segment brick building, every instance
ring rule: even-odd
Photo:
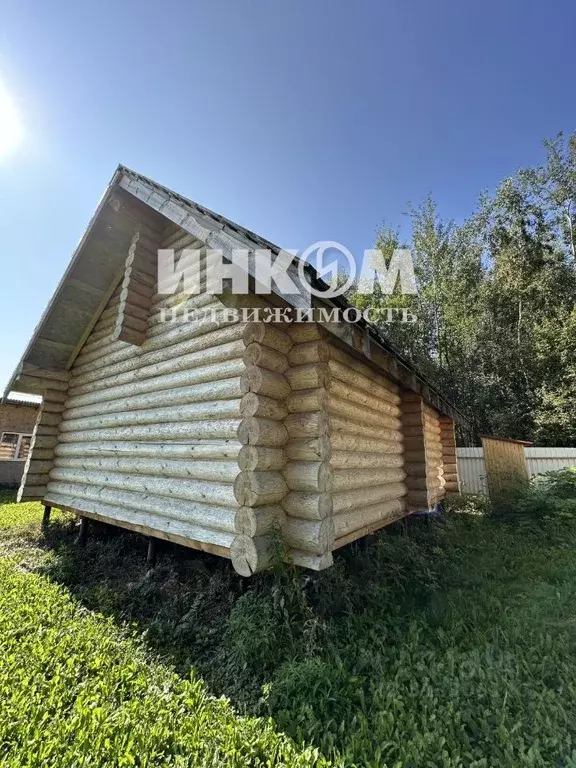
[[[17,393],[11,393],[0,405],[0,487],[17,487],[20,483],[29,449],[32,434],[38,413],[40,398],[33,398],[29,395],[21,395]]]

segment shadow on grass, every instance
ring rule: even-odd
[[[86,608],[114,617],[119,622],[131,624],[153,652],[173,664],[177,672],[186,677],[193,666],[206,681],[213,693],[227,695],[241,710],[262,713],[262,687],[282,664],[293,658],[317,653],[339,621],[365,617],[370,613],[373,620],[408,611],[416,604],[424,604],[438,585],[432,562],[437,559],[432,547],[419,551],[419,541],[435,539],[436,523],[419,520],[398,523],[373,540],[368,548],[353,544],[337,555],[335,568],[319,574],[288,567],[277,573],[259,574],[248,580],[236,574],[228,560],[162,541],[157,541],[158,564],[151,570],[146,564],[147,540],[143,536],[91,521],[86,545],[76,544],[77,526],[75,519],[55,519],[42,528],[42,536],[29,532],[35,544],[50,554],[34,569],[66,587]]]
[[[134,625],[152,651],[172,663],[180,675],[187,676],[192,665],[203,676],[208,678],[216,649],[232,607],[244,588],[243,580],[236,575],[228,562],[213,556],[161,541],[157,543],[158,560],[155,569],[150,569],[146,564],[147,540],[142,536],[97,523],[90,522],[88,541],[82,547],[76,543],[77,526],[74,522],[57,520],[44,525],[39,545],[53,554],[38,569],[49,578],[65,586],[86,608],[114,617],[117,621]],[[225,693],[215,679],[211,679],[216,693]]]

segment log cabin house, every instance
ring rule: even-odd
[[[235,569],[246,576],[269,566],[279,536],[288,561],[317,571],[331,565],[333,551],[414,511],[430,510],[450,491],[458,491],[454,422],[459,415],[368,323],[234,321],[226,310],[233,306],[302,307],[302,295],[157,294],[156,259],[158,248],[218,248],[227,253],[232,248],[280,250],[250,231],[120,165],[106,191],[7,388],[43,395],[18,499],[38,499],[46,506],[71,510],[85,520],[91,518],[230,558]],[[166,320],[166,312],[204,306],[216,311],[216,319],[206,320]],[[344,306],[344,299],[322,300],[306,295],[309,305]],[[306,266],[307,279],[320,283],[313,267]]]

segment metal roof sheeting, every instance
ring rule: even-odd
[[[17,404],[40,405],[42,401],[42,396],[13,391],[9,391],[5,398],[4,402],[8,404]]]

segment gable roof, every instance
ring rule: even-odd
[[[42,377],[58,378],[70,368],[78,352],[122,277],[126,258],[134,232],[138,227],[155,248],[159,247],[161,234],[166,224],[172,222],[210,247],[226,254],[237,248],[249,249],[264,248],[276,255],[282,251],[280,247],[230,220],[121,165],[114,174],[72,257],[71,261],[38,323],[19,363],[6,388],[4,397],[11,390],[37,393],[43,390]],[[420,393],[428,403],[453,418],[464,422],[462,415],[404,358],[392,347],[373,325],[362,320],[358,323],[328,323],[325,327],[358,356],[367,359],[404,387]],[[292,306],[311,307],[309,292],[281,296]],[[328,287],[309,263],[303,267],[312,285],[322,290]],[[295,284],[302,285],[297,266],[300,260],[295,256],[289,274]],[[324,302],[342,308],[351,306],[342,296]]]

